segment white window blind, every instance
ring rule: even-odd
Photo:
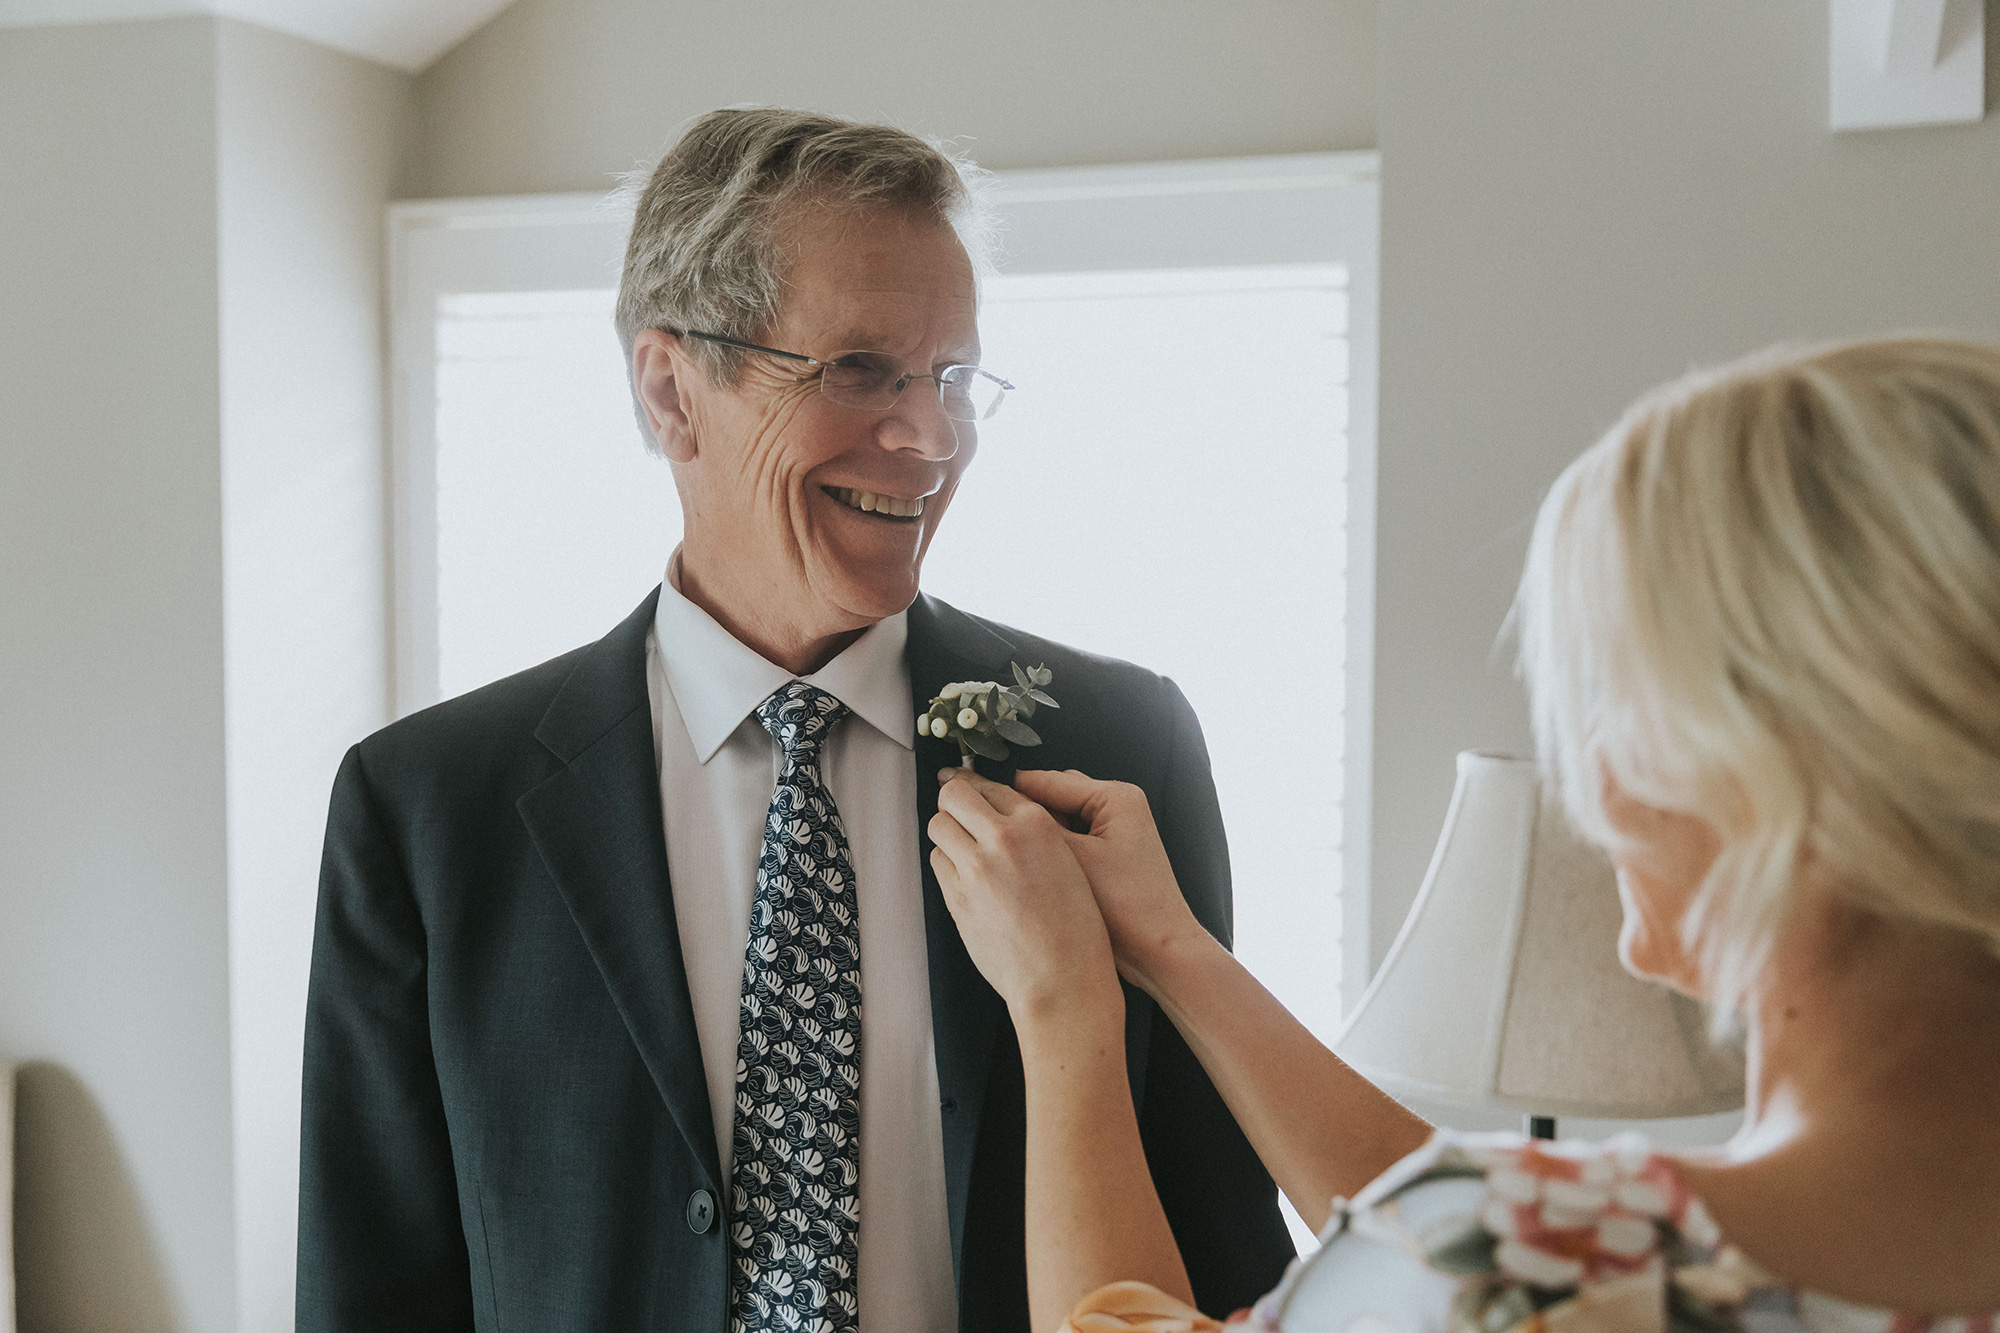
[[[1329,1040],[1339,1019],[1342,754],[1344,739],[1348,312],[1346,268],[1332,264],[1002,276],[989,284],[981,311],[982,360],[1021,386],[981,431],[980,452],[934,541],[923,576],[926,590],[990,618],[1157,670],[1178,682],[1202,721],[1230,839],[1238,954],[1311,1029]]]
[[[437,672],[439,697],[451,697],[599,638],[645,597],[681,536],[682,518],[669,468],[642,446],[611,319],[615,290],[448,293],[439,298],[436,322],[436,430]]]
[[[1173,676],[1202,719],[1231,843],[1239,954],[1311,1029],[1330,1039],[1339,1017],[1342,752],[1344,741],[1348,302],[1342,265],[1017,275],[990,279],[982,310],[982,359],[1021,386],[981,432],[980,450],[927,558],[924,588],[965,609]],[[445,294],[437,304],[436,522],[439,692],[448,698],[601,636],[656,582],[682,526],[669,469],[640,445],[604,290]]]

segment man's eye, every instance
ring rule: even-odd
[[[857,391],[870,389],[896,376],[895,364],[881,354],[861,352],[848,354],[837,358],[825,368],[825,383],[838,390]]]

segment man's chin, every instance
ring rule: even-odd
[[[871,571],[843,568],[830,572],[823,584],[829,600],[857,620],[872,624],[906,610],[914,601],[919,589],[918,571],[914,569],[898,569],[890,571]]]
[[[871,623],[892,617],[908,609],[918,594],[918,583],[912,579],[892,589],[874,589],[868,597],[851,604],[856,614],[868,619]]]

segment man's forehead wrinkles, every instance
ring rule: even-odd
[[[882,352],[913,363],[964,360],[978,348],[976,289],[968,265],[937,262],[923,243],[935,237],[898,235],[887,240],[856,230],[854,247],[843,253],[833,235],[822,233],[799,257],[788,277],[788,292],[774,333],[787,340],[770,344],[821,358],[862,351]]]
[[[934,336],[934,329],[922,328],[912,331],[907,325],[900,328],[891,323],[858,320],[834,326],[832,332],[819,338],[826,353],[861,351],[907,352]],[[945,339],[947,351],[955,353],[977,348],[977,333],[969,329],[957,336]]]
[[[894,301],[860,300],[827,302],[821,310],[801,312],[821,317],[811,321],[827,329],[836,340],[858,339],[877,340],[894,337],[929,336],[952,321],[961,312],[940,310],[922,298],[902,296]],[[963,312],[969,324],[974,312],[971,303],[967,302]],[[843,344],[855,348],[863,346],[859,341]]]

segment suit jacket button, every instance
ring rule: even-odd
[[[716,1202],[714,1197],[707,1189],[696,1189],[689,1198],[686,1211],[687,1225],[695,1234],[706,1234],[713,1226],[716,1218]]]

